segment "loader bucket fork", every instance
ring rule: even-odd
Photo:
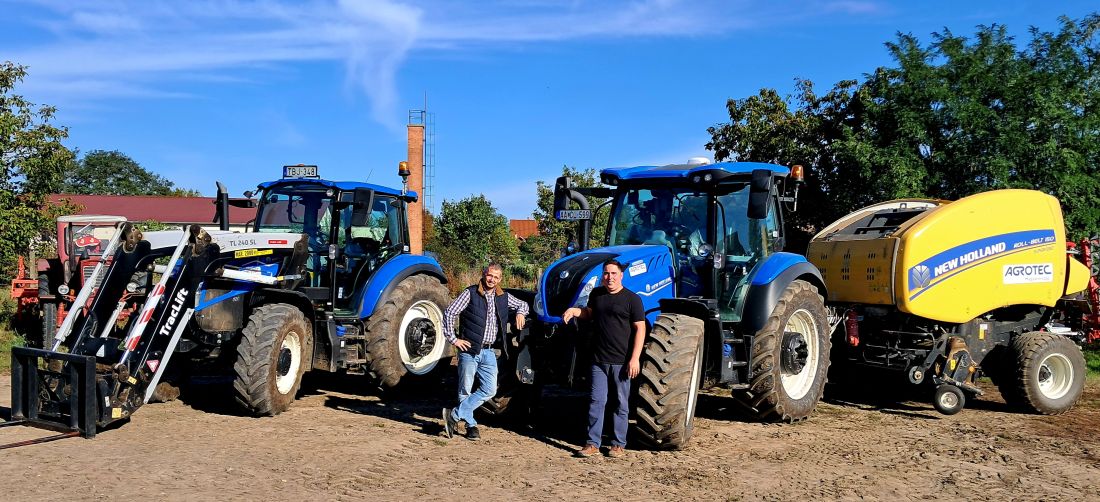
[[[136,409],[148,402],[172,354],[194,311],[195,284],[216,247],[209,247],[210,236],[195,225],[187,232],[169,236],[173,244],[162,243],[156,250],[127,224],[111,244],[114,255],[108,267],[98,266],[95,275],[103,274],[103,280],[93,296],[96,280],[86,281],[72,313],[58,332],[52,350],[14,348],[12,367],[12,421],[0,425],[27,425],[63,433],[43,440],[77,436],[93,438],[98,430],[114,422],[128,418]],[[156,258],[170,256],[168,265],[151,267],[161,272],[161,279],[153,285],[136,318],[125,333],[114,322],[125,301],[125,286],[134,272]],[[59,351],[63,342],[68,352]]]

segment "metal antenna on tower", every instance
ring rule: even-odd
[[[424,110],[410,110],[409,123],[415,125],[422,125],[424,129],[423,152],[423,164],[424,184],[422,198],[425,208],[432,213],[435,209],[434,198],[434,183],[436,159],[435,148],[436,139],[435,124],[435,114],[428,111],[427,93],[424,97]]]

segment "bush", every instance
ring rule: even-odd
[[[1100,375],[1100,348],[1088,348],[1083,351],[1086,360],[1087,372],[1089,376],[1095,376]]]

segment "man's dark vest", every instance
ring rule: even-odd
[[[470,302],[460,316],[460,326],[459,337],[471,342],[472,346],[467,352],[474,355],[479,354],[482,348],[486,324],[487,304],[486,297],[479,292],[479,285],[469,286]],[[497,341],[495,345],[503,347],[503,342],[508,316],[508,310],[507,293],[494,296],[497,327]]]

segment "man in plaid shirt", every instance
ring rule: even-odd
[[[463,290],[444,312],[443,330],[450,343],[459,350],[458,371],[458,407],[442,409],[447,436],[453,437],[458,421],[466,422],[466,438],[473,440],[481,438],[473,411],[495,395],[497,383],[497,358],[494,348],[498,347],[506,351],[504,336],[510,311],[516,311],[516,329],[522,329],[528,312],[527,304],[502,290],[499,285],[502,278],[502,266],[494,263],[485,268],[482,281]],[[455,320],[459,321],[460,332],[455,332]],[[473,388],[475,376],[478,384],[475,392]]]

